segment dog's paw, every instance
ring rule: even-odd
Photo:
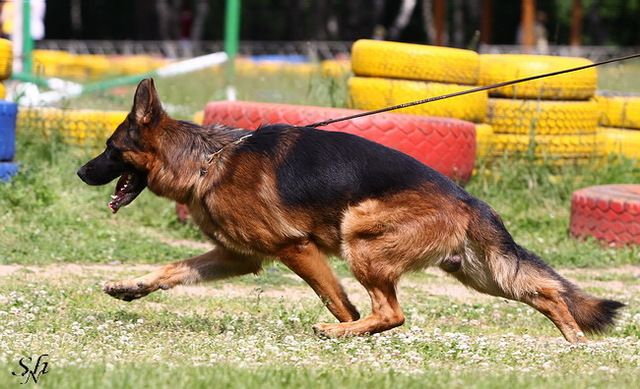
[[[106,282],[103,286],[103,291],[109,295],[115,298],[126,301],[128,302],[145,296],[152,292],[153,288],[141,281],[131,280],[126,281]]]
[[[337,338],[350,336],[351,334],[346,331],[343,325],[337,324],[319,323],[312,326],[313,331],[318,337],[327,339],[330,338]]]

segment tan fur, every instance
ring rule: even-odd
[[[342,210],[286,206],[279,197],[275,170],[295,140],[295,132],[287,135],[271,158],[250,152],[234,153],[238,136],[221,127],[211,126],[194,133],[187,132],[161,111],[143,130],[146,152],[130,151],[123,156],[127,162],[148,172],[148,186],[154,193],[187,204],[194,221],[217,246],[215,250],[201,256],[168,265],[146,276],[131,280],[106,284],[105,291],[116,297],[128,299],[137,298],[159,289],[166,289],[181,284],[216,279],[259,271],[262,260],[278,259],[306,281],[317,293],[340,323],[315,325],[316,331],[329,336],[356,335],[384,331],[403,324],[404,317],[396,296],[396,284],[403,274],[430,266],[440,266],[466,285],[482,292],[525,302],[549,317],[570,342],[583,341],[582,334],[564,299],[567,291],[563,283],[550,269],[502,251],[500,243],[505,234],[472,207],[433,184],[355,203]],[[326,255],[337,254],[347,261],[355,278],[368,290],[372,306],[371,315],[361,319],[328,264]],[[140,125],[144,125],[149,108],[133,107]],[[153,100],[141,93],[141,101]]]
[[[278,254],[278,258],[287,266],[307,282],[323,301],[332,314],[341,322],[354,321],[359,319],[360,315],[347,296],[335,275],[329,265],[325,254],[321,252],[315,244],[307,240],[303,240],[296,244],[285,247]]]

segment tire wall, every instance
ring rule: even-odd
[[[475,128],[472,123],[460,120],[399,114],[379,114],[329,125],[321,129],[341,131],[361,136],[405,153],[446,175],[461,182],[466,182],[470,177],[474,167],[476,146],[475,139]],[[204,124],[216,123],[249,129],[255,129],[264,124],[284,123],[302,126],[332,118],[342,117],[361,112],[356,110],[280,104],[245,102],[212,102],[207,105],[204,114]]]

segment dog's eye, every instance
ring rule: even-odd
[[[135,126],[131,126],[127,128],[127,135],[134,140],[137,140],[139,132],[137,127]]]
[[[120,159],[121,155],[121,151],[118,149],[110,147],[107,152],[107,157],[112,160]]]

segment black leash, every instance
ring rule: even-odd
[[[307,125],[306,127],[322,127],[333,123],[350,120],[362,117],[390,111],[450,98],[473,93],[502,87],[552,76],[573,72],[599,66],[606,64],[625,60],[640,57],[640,53],[616,58],[568,69],[523,78],[470,89],[448,94],[400,104],[388,107],[356,114],[339,118],[332,119]]]

